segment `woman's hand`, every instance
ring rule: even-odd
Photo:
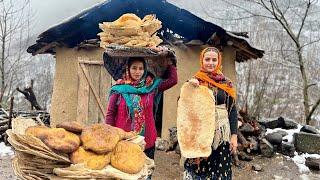
[[[236,153],[238,144],[237,139],[237,135],[236,134],[232,134],[231,137],[230,146],[230,150],[232,154],[235,154]]]
[[[198,80],[194,78],[191,79],[187,81],[193,85],[193,86],[198,87],[200,85]]]

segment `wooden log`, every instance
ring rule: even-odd
[[[0,120],[0,126],[2,126],[8,124],[9,120],[10,119],[6,119],[4,120]]]
[[[257,141],[254,137],[249,137],[247,138],[250,143],[250,149],[254,151],[258,151],[259,147],[259,143]]]
[[[9,113],[5,110],[2,108],[0,108],[1,111],[5,114],[6,114],[7,117],[9,117]]]
[[[237,152],[233,154],[232,153],[233,158],[234,162],[233,160],[235,166],[240,167],[240,161],[238,157],[238,152]]]
[[[16,89],[16,90],[21,93],[25,96],[25,100],[26,99],[30,102],[32,106],[36,108],[36,110],[43,110],[41,106],[38,103],[36,97],[32,88],[33,87],[28,87],[23,90],[20,90],[18,86]]]
[[[0,126],[0,132],[3,132],[7,130],[8,129],[8,125],[7,124],[3,126]]]
[[[241,145],[242,144],[243,147],[246,148],[250,147],[250,143],[247,141],[243,134],[239,131],[237,133],[238,141]]]
[[[10,122],[12,122],[13,110],[13,104],[14,98],[13,95],[10,99],[10,103],[9,114],[9,121],[8,125],[9,129],[13,128],[11,127],[12,123]]]

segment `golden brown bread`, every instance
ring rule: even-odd
[[[43,139],[47,136],[50,129],[51,128],[49,128],[45,126],[31,126],[27,128],[25,132],[26,135],[29,135],[34,136],[42,140]]]
[[[77,150],[80,145],[80,139],[77,135],[67,131],[65,129],[61,128],[50,128],[42,126],[33,126],[26,129],[26,134],[28,135],[32,135],[38,138],[45,144],[50,148],[59,152],[64,153],[70,153],[76,150]]]
[[[84,128],[80,137],[83,144],[83,146],[85,150],[90,150],[94,152],[99,154],[103,154],[112,151],[120,139],[117,129],[113,128],[111,128],[107,125],[103,124],[94,124],[92,125]]]
[[[137,135],[133,132],[125,132],[124,130],[105,124],[94,124],[92,125],[84,128],[80,137],[83,144],[84,149],[86,150],[90,150],[94,152],[99,154],[103,154],[109,152],[110,152],[114,149],[116,145],[121,139],[125,139],[130,138],[135,136]]]
[[[45,138],[43,142],[49,147],[59,152],[66,153],[71,153],[78,149],[80,145],[81,144],[80,139],[77,135],[67,131],[65,129],[61,128],[53,128],[50,130],[50,134]]]
[[[67,122],[62,122],[56,125],[56,128],[62,128],[68,131],[75,133],[81,133],[84,127],[83,124],[79,123],[81,122],[73,121],[65,121]]]
[[[191,82],[185,82],[181,88],[180,98],[178,102],[177,117],[177,134],[179,145],[181,152],[182,156],[187,158],[208,157],[211,153],[212,148],[211,147],[215,133],[215,128],[216,124],[215,117],[215,100],[213,94],[207,87],[203,86],[196,87],[189,83]]]
[[[116,168],[126,173],[133,174],[139,173],[142,169],[145,163],[146,157],[146,156],[140,147],[140,146],[134,143],[126,141],[120,141],[114,150],[111,155],[111,165]]]
[[[86,166],[87,167],[94,170],[100,170],[107,166],[110,162],[110,153],[104,154],[99,155],[93,152],[87,151],[82,147],[79,147],[76,151],[70,154],[70,159],[73,164],[75,164],[84,163]]]

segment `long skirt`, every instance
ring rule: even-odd
[[[152,147],[144,150],[144,152],[148,158],[153,159],[154,161],[155,147],[155,146]],[[155,169],[152,169],[151,174],[149,174],[146,180],[151,180],[152,178],[152,174],[154,170]]]
[[[183,179],[186,180],[231,180],[232,178],[232,173],[231,168],[232,162],[231,151],[229,150],[230,144],[227,142],[223,142],[222,144],[218,146],[216,150],[212,150],[212,152],[210,156],[206,158],[187,158],[184,164],[184,172]]]

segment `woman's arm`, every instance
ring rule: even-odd
[[[236,105],[232,97],[229,96],[228,99],[229,97],[228,106],[228,111],[230,112],[229,115],[229,119],[231,134],[237,134],[238,128],[238,118]]]
[[[172,87],[177,84],[178,79],[177,76],[177,71],[176,67],[172,65],[168,65],[168,67],[166,71],[167,75],[168,73],[168,78],[163,80],[160,84],[158,90],[161,91],[159,92],[164,91]]]
[[[235,154],[237,150],[238,144],[237,136],[238,128],[238,117],[237,112],[236,105],[232,97],[228,96],[228,109],[230,113],[229,114],[229,120],[231,133],[230,146],[230,150],[232,154]]]
[[[111,126],[115,126],[115,120],[117,113],[118,106],[117,103],[119,96],[119,94],[112,94],[109,99],[109,101],[106,115],[105,119],[105,123],[111,125]]]

